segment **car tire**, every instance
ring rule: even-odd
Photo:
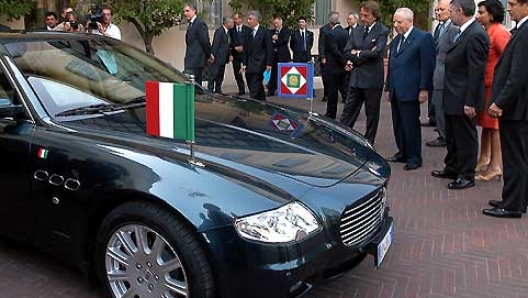
[[[138,298],[167,297],[212,298],[214,294],[214,286],[212,270],[203,250],[192,231],[172,213],[159,206],[146,202],[135,201],[126,203],[118,207],[108,214],[101,224],[97,236],[95,254],[95,264],[98,278],[108,297],[118,298],[125,297]]]

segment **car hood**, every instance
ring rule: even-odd
[[[269,181],[283,177],[315,187],[328,187],[351,175],[376,154],[364,138],[332,121],[317,115],[290,108],[222,95],[205,93],[196,95],[196,117],[195,126],[196,136],[194,148],[197,158],[205,164],[218,165],[230,168],[235,172]],[[79,130],[79,125],[83,125],[85,133],[91,130],[92,138],[99,136],[105,139],[115,137],[113,142],[125,142],[127,147],[138,147],[143,151],[162,146],[168,154],[189,154],[187,144],[174,140],[154,137],[146,135],[145,108],[139,108],[86,118],[70,118],[66,125]],[[126,132],[128,136],[117,138],[122,132]],[[155,150],[158,156],[160,150]]]

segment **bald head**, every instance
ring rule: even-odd
[[[435,8],[435,16],[437,21],[441,22],[445,22],[450,18],[450,14],[449,7],[451,1],[449,0],[440,0]]]

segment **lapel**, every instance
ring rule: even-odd
[[[451,45],[449,49],[448,48],[448,52],[451,51],[464,41],[467,36],[470,32],[474,30],[474,26],[480,26],[480,23],[479,25],[475,19],[472,24],[467,27],[460,35],[457,41],[456,42],[452,42],[451,40]]]
[[[416,29],[414,26],[413,28],[408,37],[408,38],[405,39],[403,43],[400,47],[400,51],[398,53],[397,48],[397,47],[399,43],[402,36],[398,36],[398,41],[396,44],[396,55],[394,56],[398,56],[402,54],[407,48],[411,46],[414,40],[417,33]]]
[[[528,22],[528,21],[525,21],[517,31],[515,35],[512,36],[506,46],[503,51],[503,53],[498,60],[496,68],[502,61],[505,55],[503,54],[506,53],[513,44],[517,37],[518,36],[520,35],[522,29],[523,30],[528,30],[526,25]]]
[[[378,35],[378,31],[379,31],[381,25],[380,24],[377,20],[376,23],[369,32],[365,39],[363,41],[362,39],[362,44],[363,48],[368,48],[368,49],[372,48],[370,47],[371,43],[375,42],[377,40],[373,38],[373,37]]]

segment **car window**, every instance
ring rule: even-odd
[[[12,103],[16,103],[15,98],[14,88],[8,80],[5,73],[0,68],[0,99],[3,103],[4,102],[8,101]]]
[[[145,82],[149,80],[167,82],[185,82],[185,77],[175,69],[143,52],[125,44],[108,39],[92,39],[80,38],[68,40],[53,40],[21,42],[6,44],[6,48],[17,66],[28,79],[46,110],[52,117],[58,113],[69,109],[93,105],[94,103],[123,104],[145,96]]]

